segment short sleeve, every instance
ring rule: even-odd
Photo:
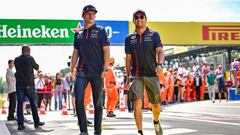
[[[74,49],[79,49],[79,40],[77,38],[78,32],[75,32],[74,39]]]
[[[163,47],[160,37],[159,33],[157,32],[155,32],[153,36],[154,44],[155,48],[159,47]]]
[[[125,53],[127,54],[131,54],[131,47],[129,43],[129,38],[127,36],[125,39]]]
[[[102,33],[101,38],[101,42],[102,46],[109,46],[110,44],[109,39],[106,32],[104,28],[101,30],[101,35]]]

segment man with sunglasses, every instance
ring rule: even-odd
[[[76,79],[74,86],[74,93],[76,100],[76,110],[79,124],[80,128],[80,135],[88,135],[87,123],[86,114],[84,106],[84,97],[86,88],[88,83],[90,82],[92,89],[93,100],[94,108],[94,135],[101,135],[102,130],[101,128],[103,111],[102,104],[102,92],[103,78],[107,75],[108,69],[108,63],[110,54],[109,41],[105,29],[102,27],[96,26],[95,21],[97,11],[95,7],[91,5],[88,5],[83,8],[82,15],[83,20],[84,18],[84,27],[79,29],[75,34],[74,41],[74,47],[72,55],[71,66],[71,70],[72,72],[78,60]]]
[[[163,133],[159,120],[160,112],[160,104],[161,100],[160,93],[160,85],[158,77],[162,72],[163,67],[164,55],[162,48],[163,47],[160,38],[159,33],[151,30],[146,26],[147,18],[145,12],[142,10],[137,10],[133,15],[133,22],[135,25],[135,29],[134,33],[126,37],[125,42],[126,64],[127,79],[126,86],[129,90],[129,96],[130,100],[133,100],[134,104],[134,114],[136,125],[138,129],[138,134],[143,135],[142,126],[142,114],[141,107],[142,109],[143,92],[145,88],[149,98],[149,102],[152,103],[152,110],[154,119],[153,122],[155,130],[156,135],[162,135]],[[133,79],[131,86],[130,85],[130,74]]]

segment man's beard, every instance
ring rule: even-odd
[[[141,25],[141,26],[136,25],[136,28],[141,29],[147,27],[145,25]]]

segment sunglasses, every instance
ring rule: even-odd
[[[134,16],[135,21],[136,20],[140,19],[144,19],[146,17],[144,15],[136,16],[138,15]]]

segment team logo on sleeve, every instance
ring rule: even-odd
[[[136,35],[132,35],[134,36],[131,36],[131,39],[136,39]]]
[[[77,39],[82,38],[83,38],[83,29],[80,29],[78,32]]]
[[[80,35],[84,32],[83,31],[81,28],[78,32],[79,36]]]
[[[137,43],[136,35],[134,35],[130,37],[130,44],[134,44]]]

